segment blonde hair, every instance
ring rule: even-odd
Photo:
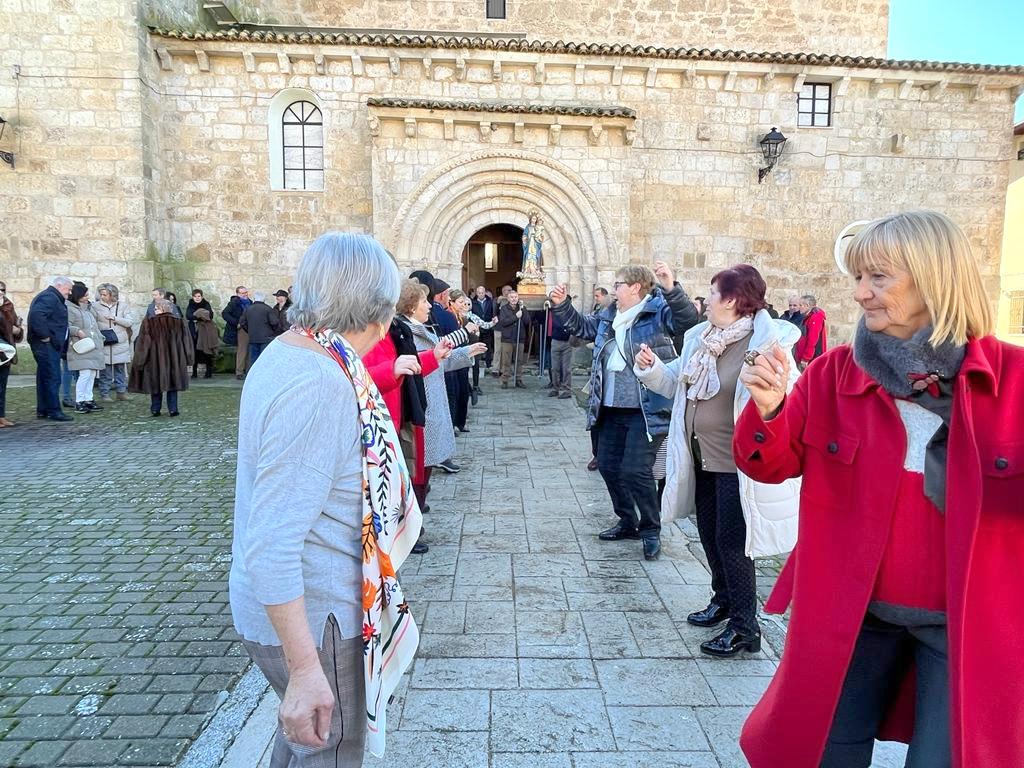
[[[652,270],[648,267],[644,265],[626,265],[618,269],[616,275],[628,284],[640,284],[642,294],[650,291],[654,284],[654,275]]]
[[[935,348],[946,342],[962,346],[971,338],[980,338],[994,333],[994,318],[970,244],[962,229],[946,216],[935,211],[911,211],[895,214],[873,221],[855,236],[845,254],[845,266],[850,274],[857,275],[866,270],[895,268],[908,272],[929,311],[933,328],[929,342]]]
[[[400,293],[396,308],[397,313],[403,315],[410,315],[418,306],[421,301],[428,296],[428,291],[427,287],[415,279],[407,279],[402,282]]]

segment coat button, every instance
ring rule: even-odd
[[[995,467],[1000,470],[1006,470],[1009,466],[1009,462],[1006,458],[1002,457],[998,457],[995,462]]]
[[[763,443],[766,441],[766,437],[763,432],[759,432],[761,431],[755,433],[753,437],[756,443]]]
[[[835,442],[830,442],[827,447],[828,452],[831,454],[837,454],[839,450],[839,445]]]

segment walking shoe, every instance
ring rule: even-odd
[[[469,433],[470,430],[466,426],[462,426],[457,428],[459,433],[461,434],[465,433]]]
[[[421,509],[421,513],[429,513],[430,511],[430,506],[429,504],[425,504]]]
[[[728,613],[727,609],[712,600],[705,609],[691,613],[687,617],[687,622],[695,626],[708,627],[713,627],[728,619]]]
[[[587,470],[592,472],[598,470],[598,462],[595,456],[588,462],[587,466]]]
[[[118,392],[116,395],[116,401],[130,401],[131,399],[129,395],[125,392]]]
[[[558,397],[560,393],[555,389],[551,389],[548,393],[549,398],[550,397]]]
[[[742,649],[753,654],[761,650],[761,631],[751,634],[742,633],[729,626],[724,631],[712,639],[700,644],[700,651],[708,655],[723,658],[735,657]]]
[[[90,411],[100,411],[104,410],[103,406],[99,405],[94,401],[86,401],[85,404]]]
[[[244,379],[244,375],[242,374],[236,374],[235,377],[236,380],[242,380]]]
[[[179,412],[177,411],[171,411],[167,414],[171,417],[175,417],[179,416]]]
[[[475,389],[470,392],[471,404],[473,407],[477,406],[479,398],[479,390]]]
[[[75,408],[76,404],[75,402],[68,399],[63,399],[62,402],[63,407],[68,408]]]
[[[558,399],[569,399],[572,397],[572,393],[567,391],[562,392],[558,394]]]
[[[643,549],[645,560],[658,560],[661,551],[660,538],[656,537],[647,537],[643,539]]]
[[[61,422],[69,422],[74,420],[72,417],[62,412],[49,416],[48,417],[44,416],[43,418],[48,418],[51,420]]]
[[[11,427],[16,426],[14,422],[10,420],[5,417],[0,417],[0,427]]]
[[[442,469],[447,473],[452,474],[459,472],[461,470],[461,466],[457,465],[455,462],[450,459],[448,459],[435,466],[437,466]]]
[[[79,413],[89,413],[93,409],[90,409],[85,401],[81,401],[83,402],[75,403],[74,410]]]
[[[111,403],[115,400],[108,394],[104,395],[100,395],[99,402],[104,403]]]
[[[525,383],[521,381],[517,381],[515,384],[516,389],[517,388],[521,388],[526,389],[527,387]]]
[[[605,541],[615,541],[627,539],[636,539],[640,538],[638,530],[634,527],[621,521],[614,526],[599,533],[599,539]]]
[[[159,411],[151,411],[151,416],[154,417],[159,417],[161,414],[161,412]]]
[[[421,554],[425,553],[429,551],[429,546],[425,543],[420,540],[418,540],[411,549],[411,553],[416,554]]]

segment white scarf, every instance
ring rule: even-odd
[[[611,372],[616,372],[624,370],[626,366],[626,361],[622,351],[626,349],[628,344],[627,333],[650,298],[648,295],[635,306],[627,310],[618,310],[612,322],[617,348],[608,359],[607,370]]]
[[[681,373],[688,385],[687,400],[709,400],[719,392],[721,385],[717,370],[717,359],[728,346],[743,338],[753,330],[753,318],[749,316],[740,318],[724,329],[711,325],[701,334],[699,345]]]

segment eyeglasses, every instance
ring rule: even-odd
[[[626,281],[615,281],[613,284],[613,290],[617,290],[618,287],[626,285],[631,285],[633,284]]]

